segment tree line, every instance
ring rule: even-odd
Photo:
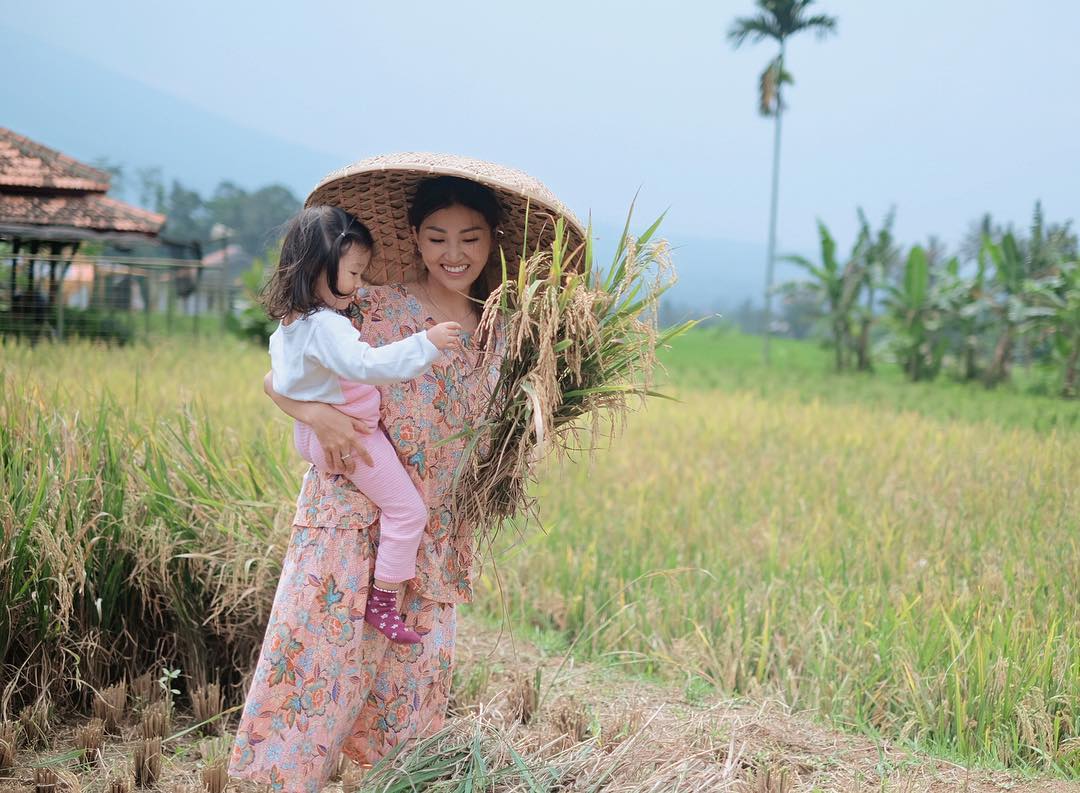
[[[111,193],[145,208],[165,215],[167,219],[160,236],[167,242],[185,245],[195,244],[203,252],[211,245],[215,226],[228,228],[228,242],[239,243],[249,254],[260,255],[277,243],[277,231],[301,206],[300,200],[286,187],[276,184],[267,185],[250,192],[227,180],[220,182],[210,195],[204,196],[175,179],[167,184],[159,167],[128,169],[122,165],[100,160],[94,164],[112,175]]]
[[[1041,205],[1036,203],[1030,228],[1023,232],[995,224],[988,215],[973,227],[955,255],[948,255],[943,245],[935,239],[904,251],[892,233],[894,213],[890,213],[876,229],[860,209],[859,232],[850,253],[843,257],[826,225],[819,221],[820,261],[798,256],[784,257],[807,272],[808,279],[789,282],[778,288],[787,303],[814,306],[816,317],[832,350],[835,370],[873,371],[878,357],[896,363],[911,381],[931,380],[947,371],[960,379],[995,386],[1009,379],[1017,362],[1042,364],[1057,371],[1062,396],[1076,398],[1080,389],[1080,253],[1071,222],[1046,223]]]

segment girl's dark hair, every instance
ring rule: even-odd
[[[417,232],[425,219],[439,210],[459,205],[478,212],[490,227],[493,237],[493,252],[495,248],[495,234],[502,217],[502,211],[494,192],[489,188],[477,182],[455,176],[439,176],[421,182],[408,209],[408,222]],[[474,281],[469,296],[483,303],[491,293],[493,286],[488,277],[488,273],[484,273]]]
[[[337,207],[316,206],[303,209],[288,222],[277,268],[260,294],[261,301],[271,318],[280,320],[294,313],[307,316],[323,306],[316,293],[316,284],[321,273],[326,272],[327,282],[332,293],[339,297],[348,296],[337,292],[338,265],[342,254],[354,244],[373,250],[374,242],[370,231],[352,215]]]

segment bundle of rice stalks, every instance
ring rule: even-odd
[[[405,743],[375,764],[363,777],[361,789],[373,793],[410,793],[421,790],[437,790],[446,793],[466,793],[493,789],[503,793],[534,793],[538,791],[575,790],[604,791],[608,793],[637,793],[642,790],[669,793],[736,790],[743,781],[744,771],[741,754],[733,755],[730,761],[716,762],[708,753],[689,749],[681,732],[667,736],[642,723],[609,752],[597,746],[595,737],[579,741],[565,732],[555,740],[540,739],[535,731],[527,735],[517,726],[506,729],[497,725],[486,713],[475,713],[454,720],[436,733],[411,744]]]
[[[105,788],[105,793],[133,793],[133,778],[129,769],[123,769],[120,775],[114,776],[110,778]]]
[[[58,779],[54,770],[48,767],[40,767],[35,769],[34,776],[34,783],[35,793],[55,793],[58,788]]]
[[[0,723],[0,775],[4,775],[14,765],[19,737],[18,723],[8,721],[4,721]]]
[[[531,723],[539,708],[541,675],[541,670],[539,666],[532,675],[522,673],[516,676],[508,695],[508,705],[515,720],[524,725]]]
[[[224,700],[219,683],[213,682],[203,685],[196,686],[191,695],[192,706],[194,711],[196,722],[202,725],[199,729],[205,735],[220,734],[223,726],[220,718],[224,707]]]
[[[630,408],[640,405],[651,391],[656,349],[696,324],[691,321],[660,332],[657,314],[659,298],[675,281],[666,241],[653,241],[660,219],[636,240],[628,234],[629,219],[610,268],[595,265],[590,232],[585,247],[567,251],[565,228],[558,222],[553,246],[524,259],[515,278],[506,278],[485,304],[478,336],[490,350],[498,325],[504,330],[505,346],[498,383],[483,422],[472,430],[455,482],[458,515],[478,532],[481,546],[489,545],[506,519],[516,515],[532,516],[534,506],[527,494],[535,463],[550,450],[563,454],[597,448],[601,437],[612,437]]]
[[[93,702],[93,708],[94,716],[102,720],[106,731],[111,734],[117,733],[119,724],[125,713],[127,698],[127,683],[122,681],[98,692]]]
[[[81,753],[80,758],[81,762],[88,765],[100,762],[106,728],[104,720],[94,717],[87,724],[77,730],[75,738],[77,746]]]
[[[172,709],[166,701],[160,701],[149,707],[144,712],[140,724],[140,732],[143,739],[158,738],[165,739],[171,731],[171,723]]]
[[[19,713],[19,720],[25,742],[29,748],[36,749],[47,745],[50,727],[49,716],[49,704],[43,699],[39,698],[33,704],[25,706]]]
[[[146,705],[155,703],[161,698],[163,691],[162,687],[158,683],[157,675],[154,670],[147,670],[133,680],[131,688],[134,698],[141,704]]]
[[[577,702],[572,696],[564,698],[557,702],[551,719],[551,723],[558,737],[567,737],[571,744],[582,743],[590,736],[590,717],[584,706]]]
[[[550,789],[536,784],[535,772],[497,729],[477,714],[465,719],[457,720],[430,737],[418,740],[414,745],[403,743],[379,761],[363,776],[361,789],[375,793],[412,793],[419,790],[435,789],[456,793],[478,790],[525,790]]]
[[[161,737],[146,738],[136,744],[133,753],[133,759],[135,782],[138,787],[143,788],[154,785],[161,776],[162,766],[162,760]]]
[[[223,793],[228,783],[229,779],[227,771],[228,765],[227,758],[222,757],[217,759],[213,764],[205,766],[200,773],[203,785],[207,793]]]

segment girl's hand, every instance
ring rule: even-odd
[[[460,346],[460,335],[462,326],[457,322],[444,322],[436,325],[427,331],[428,338],[435,347],[442,351]]]

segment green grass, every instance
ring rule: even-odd
[[[909,741],[933,752],[984,764],[1050,769],[1071,777],[1080,774],[1080,547],[1080,455],[1076,404],[943,381],[913,386],[897,378],[836,377],[826,371],[827,354],[809,345],[778,343],[773,370],[761,368],[757,340],[726,334],[699,333],[680,340],[667,354],[667,390],[680,395],[679,403],[655,402],[632,419],[626,432],[612,447],[576,464],[548,465],[537,491],[546,532],[501,552],[497,564],[512,621],[576,638],[575,651],[657,674],[699,675],[727,693],[777,696],[796,708],[812,708],[850,728]],[[477,609],[494,618],[499,606],[497,584],[490,574]]]
[[[765,398],[788,399],[804,404],[816,400],[835,405],[858,404],[892,412],[911,411],[942,421],[988,422],[1002,426],[1047,430],[1080,431],[1080,401],[1067,401],[1052,395],[1051,374],[1021,369],[1014,374],[1020,385],[1007,385],[991,390],[978,383],[961,383],[944,374],[933,382],[909,383],[893,363],[878,363],[874,374],[832,372],[832,353],[814,342],[773,339],[771,368],[762,364],[762,339],[729,331],[709,330],[690,332],[660,356],[669,373],[661,378],[665,392],[681,393],[686,390],[746,391]]]
[[[839,724],[975,763],[1080,776],[1080,451],[1075,404],[1003,390],[991,392],[944,381],[913,386],[884,371],[877,378],[829,375],[826,353],[809,345],[776,344],[776,367],[761,369],[756,340],[701,332],[680,340],[665,356],[677,402],[657,400],[630,418],[624,436],[589,460],[545,465],[537,491],[546,530],[498,557],[506,607],[522,632],[559,637],[576,654],[629,665],[637,673],[675,677],[697,698],[704,682],[727,694],[779,697],[796,708],[812,708]],[[266,614],[302,466],[289,449],[288,423],[259,392],[267,357],[261,348],[223,340],[108,349],[85,345],[0,348],[4,529],[0,559],[4,662],[17,665],[19,648],[75,658],[90,639],[145,662],[154,635],[168,636],[191,661],[249,657]],[[482,578],[473,613],[495,620],[504,608],[491,575]],[[133,625],[140,652],[108,636]],[[83,678],[105,683],[109,670],[82,669]]]

